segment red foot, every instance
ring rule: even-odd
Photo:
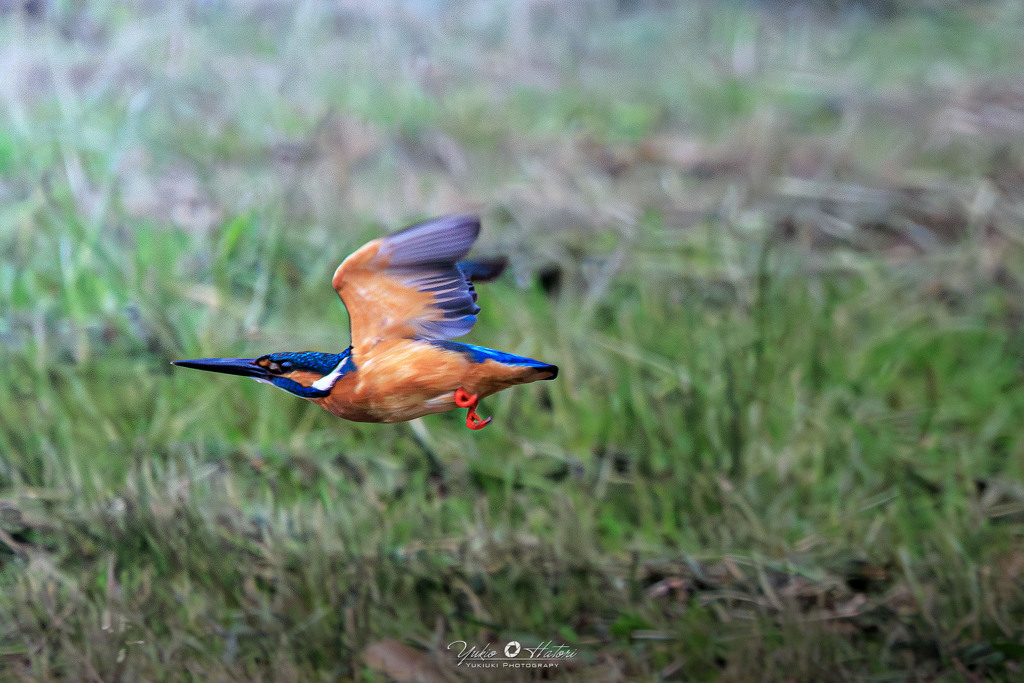
[[[478,430],[483,428],[492,420],[491,416],[483,420],[476,412],[476,408],[480,402],[477,394],[470,394],[460,387],[454,392],[454,399],[457,406],[467,408],[466,427],[472,430]]]

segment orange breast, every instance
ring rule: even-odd
[[[352,356],[357,370],[345,375],[334,386],[329,396],[312,401],[330,412],[345,419],[364,422],[399,422],[456,408],[453,392],[460,387],[483,398],[508,387],[544,378],[548,375],[534,368],[510,366],[491,360],[478,364],[463,354],[447,350],[420,340],[398,339],[381,343],[372,348],[365,358]]]

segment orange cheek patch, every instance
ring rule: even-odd
[[[292,380],[305,387],[308,387],[321,378],[321,375],[313,372],[299,370],[282,375],[282,376]]]

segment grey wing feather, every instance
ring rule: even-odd
[[[420,223],[386,237],[379,253],[388,260],[387,271],[407,285],[432,294],[437,314],[434,318],[417,321],[420,334],[425,338],[450,339],[467,334],[473,326],[480,309],[476,304],[476,296],[469,275],[455,264],[468,253],[480,230],[480,220],[473,216],[461,215],[444,217]]]
[[[414,268],[443,265],[452,266],[469,252],[480,231],[480,222],[477,217],[469,215],[459,215],[442,217],[417,224],[385,237],[380,254],[388,259],[388,265],[395,268],[408,267]]]

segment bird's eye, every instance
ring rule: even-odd
[[[285,360],[280,363],[280,367],[282,371],[290,371],[293,367],[293,363],[289,360]]]

